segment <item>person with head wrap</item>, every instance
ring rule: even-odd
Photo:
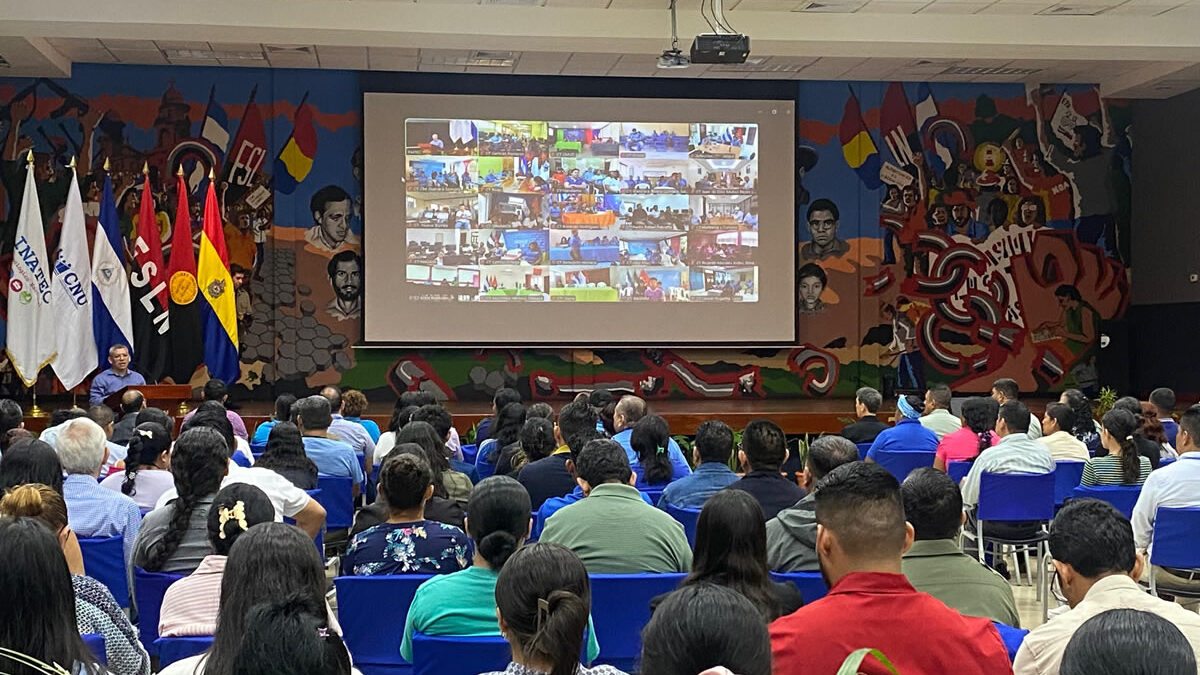
[[[875,463],[877,454],[881,451],[896,452],[936,452],[939,442],[937,434],[920,424],[920,418],[924,404],[920,396],[909,394],[897,398],[897,421],[894,427],[883,430],[872,444],[866,456],[866,461]]]

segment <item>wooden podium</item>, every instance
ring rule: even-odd
[[[129,390],[137,390],[143,394],[146,406],[159,408],[165,411],[170,415],[182,415],[188,412],[187,402],[192,400],[192,389],[190,385],[161,384],[157,385],[136,385],[125,387],[107,397],[104,403],[119,412],[121,399],[124,393]]]

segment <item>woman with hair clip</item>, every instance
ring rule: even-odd
[[[469,499],[473,487],[470,479],[466,474],[452,469],[448,458],[445,444],[431,424],[421,421],[412,421],[395,436],[397,445],[405,443],[417,443],[426,450],[426,457],[433,472],[435,496],[452,499],[464,505]]]
[[[77,604],[69,571],[58,541],[50,529],[36,518],[0,518],[0,555],[5,561],[0,570],[0,647],[48,664],[58,664],[75,675],[95,675],[106,672],[91,653],[81,638],[77,618]],[[12,675],[40,675],[48,671],[27,665],[6,654],[0,654],[0,671]],[[148,673],[148,658],[144,671]]]
[[[63,469],[54,448],[42,441],[30,438],[18,441],[6,450],[0,463],[0,494],[15,486],[34,483],[47,485],[61,496],[63,489]]]
[[[173,663],[160,671],[160,675],[232,675],[246,638],[249,613],[256,606],[296,595],[304,598],[305,606],[326,608],[324,566],[311,538],[294,525],[269,521],[250,527],[231,548],[221,585],[219,616],[212,646],[205,653]],[[329,630],[340,634],[340,629],[330,620]]]
[[[98,634],[104,637],[107,662],[111,671],[118,675],[146,675],[150,669],[150,658],[138,639],[138,633],[106,587],[98,581],[85,575],[78,542],[68,526],[67,508],[62,496],[43,484],[27,484],[12,489],[0,499],[0,514],[17,519],[36,519],[46,526],[56,537],[68,563],[75,600],[75,616],[80,634]],[[0,659],[0,672],[10,672],[5,669],[3,659]]]
[[[657,675],[695,675],[703,673],[719,673],[745,675],[771,675],[772,661],[769,633],[766,626],[759,618],[757,608],[743,595],[729,588],[709,583],[697,583],[685,586],[666,595],[642,633],[641,672]]]
[[[164,595],[160,610],[159,633],[163,637],[182,636],[206,636],[214,634],[219,610],[220,588],[230,549],[240,536],[255,524],[274,521],[275,513],[273,505],[262,490],[249,484],[235,483],[220,490],[214,498],[207,517],[207,530],[213,553],[205,557],[193,573],[171,585]]]
[[[1068,431],[1087,446],[1089,453],[1095,455],[1102,449],[1099,434],[1099,425],[1095,419],[1091,401],[1080,389],[1066,389],[1060,396],[1059,402],[1066,405],[1070,406],[1075,413],[1075,423],[1073,428]]]
[[[512,661],[504,671],[483,675],[625,675],[622,671],[606,664],[589,668],[580,664],[579,659],[590,616],[590,587],[587,571],[582,562],[569,548],[550,543],[534,543],[519,550],[511,556],[498,575],[494,596],[500,631],[512,648]]]
[[[668,424],[662,417],[655,415],[647,415],[634,424],[629,443],[636,456],[636,460],[631,463],[631,468],[637,476],[636,488],[643,489],[654,487],[662,487],[673,481],[685,477],[686,473],[677,472],[670,459],[668,448],[671,440]]]
[[[269,469],[282,476],[298,488],[304,490],[314,490],[317,486],[318,468],[305,452],[302,437],[298,427],[290,422],[279,422],[269,433],[264,453],[255,463],[256,467]]]
[[[191,574],[211,551],[207,527],[209,509],[228,470],[228,448],[225,438],[216,430],[205,427],[196,427],[183,432],[175,444],[172,454],[172,470],[177,497],[146,515],[138,532],[131,560],[133,565],[148,571]]]
[[[1134,443],[1134,433],[1137,427],[1137,422],[1132,414],[1125,410],[1113,409],[1104,415],[1101,421],[1101,441],[1108,455],[1089,459],[1085,465],[1081,482],[1081,486],[1127,485],[1142,485],[1151,472],[1150,460],[1138,453]]]
[[[168,432],[156,422],[145,422],[136,426],[129,441],[124,472],[110,475],[100,482],[101,486],[124,494],[132,498],[143,512],[152,510],[161,495],[174,487],[174,476],[169,472],[171,444]]]
[[[973,461],[985,450],[999,443],[999,438],[994,432],[999,406],[998,402],[989,397],[970,397],[963,402],[961,410],[962,429],[946,434],[939,443],[933,467],[945,472],[949,463],[953,461]]]
[[[246,622],[246,634],[234,659],[232,675],[260,675],[267,672],[276,675],[350,675],[353,671],[347,649],[337,633],[329,629],[324,607],[313,603],[309,597],[294,594],[281,600],[256,605],[250,610]]]

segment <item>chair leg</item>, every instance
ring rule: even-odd
[[[986,559],[984,550],[985,546],[985,542],[983,536],[983,529],[982,522],[976,517],[976,535],[977,553],[980,563],[986,564]]]
[[[1030,563],[1029,553],[1030,549],[1027,547],[1023,547],[1022,554],[1025,564],[1027,578],[1030,586],[1034,586],[1033,573],[1033,569]]]
[[[1050,584],[1049,583],[1049,572],[1051,563],[1047,545],[1046,545],[1044,554],[1040,552],[1039,559],[1040,563],[1039,570],[1039,590],[1041,591],[1042,617],[1043,624],[1048,620]],[[1039,549],[1043,549],[1043,544],[1039,542]]]

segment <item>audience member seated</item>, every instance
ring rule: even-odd
[[[493,397],[492,417],[486,418],[480,421],[477,425],[475,442],[477,446],[482,446],[483,442],[490,438],[498,413],[507,405],[511,403],[521,403],[521,394],[516,390],[505,386],[496,391]]]
[[[274,425],[269,433],[264,452],[254,465],[259,468],[269,469],[285,478],[298,488],[306,491],[316,489],[318,482],[318,468],[306,452],[303,438],[297,426],[291,422],[283,421]]]
[[[85,575],[85,569],[81,549],[77,536],[69,527],[66,505],[61,495],[45,484],[37,483],[27,483],[15,486],[0,493],[0,515],[15,517],[27,517],[38,518],[54,532],[60,544],[69,569],[73,575]]]
[[[878,435],[889,426],[877,417],[877,413],[882,403],[882,397],[878,391],[869,387],[864,387],[856,390],[855,405],[855,410],[857,421],[846,426],[841,430],[840,435],[856,444],[873,443]]]
[[[1158,468],[1164,452],[1161,442],[1156,442],[1148,438],[1144,433],[1144,418],[1140,402],[1131,395],[1117,399],[1112,406],[1112,410],[1123,410],[1129,413],[1135,421],[1132,441],[1138,454],[1148,459],[1153,470]],[[1109,450],[1102,444],[1096,453],[1096,457],[1102,457],[1108,454]]]
[[[1072,432],[1076,425],[1076,415],[1073,409],[1068,405],[1060,403],[1052,403],[1046,406],[1046,411],[1041,423],[1043,434],[1037,441],[1045,445],[1055,461],[1088,461],[1091,456],[1085,443],[1077,438]]]
[[[664,490],[658,504],[663,509],[670,505],[680,508],[702,508],[705,502],[717,492],[740,479],[728,466],[733,450],[733,432],[726,424],[718,420],[710,420],[701,424],[696,431],[692,454],[696,467],[693,473],[670,483]]]
[[[1150,475],[1151,467],[1148,459],[1138,454],[1134,444],[1134,432],[1136,428],[1136,422],[1133,416],[1125,410],[1114,408],[1104,415],[1101,421],[1101,439],[1103,447],[1108,451],[1107,455],[1088,459],[1080,483],[1084,486],[1127,485],[1142,485]]]
[[[7,449],[7,445],[6,438],[10,431],[24,428],[23,418],[24,414],[22,408],[17,402],[6,398],[0,399],[0,454]]]
[[[1011,587],[1004,578],[961,550],[959,543],[960,530],[966,521],[959,486],[943,472],[931,467],[913,470],[900,486],[906,520],[914,529],[914,542],[902,557],[902,571],[915,589],[929,594],[966,616],[984,617],[1012,627],[1021,627]]]
[[[939,441],[949,434],[962,429],[962,422],[950,412],[952,397],[951,389],[947,385],[939,383],[930,387],[925,394],[923,409],[924,413],[920,418],[920,422],[923,426],[936,434]]]
[[[1176,404],[1176,394],[1171,388],[1157,388],[1150,393],[1149,403],[1154,406],[1158,421],[1162,424],[1167,441],[1172,447],[1176,447],[1178,424],[1173,418],[1173,414]]]
[[[44,442],[31,438],[26,438],[13,443],[4,453],[0,463],[0,494],[18,485],[34,483],[47,485],[62,495],[64,482],[62,465],[55,450]]]
[[[635,465],[638,461],[638,456],[631,443],[634,425],[649,414],[648,404],[643,399],[633,396],[624,396],[618,401],[614,410],[613,424],[616,432],[611,438],[625,449],[628,461],[631,466]],[[678,479],[691,473],[691,469],[679,446],[674,439],[668,439],[666,449],[668,458],[673,469],[673,478]]]
[[[1142,401],[1140,405],[1142,414],[1138,421],[1138,432],[1134,435],[1140,434],[1150,441],[1158,445],[1161,459],[1175,459],[1178,455],[1174,448],[1169,442],[1162,422],[1158,418],[1158,412],[1154,404],[1148,401]]]
[[[964,401],[961,408],[963,425],[959,430],[946,434],[938,444],[937,452],[933,467],[945,472],[951,461],[972,461],[984,451],[998,443],[999,439],[994,432],[994,428],[1000,406],[994,399],[987,397],[971,397]]]
[[[1178,461],[1152,472],[1144,484],[1133,512],[1132,524],[1135,544],[1139,552],[1147,553],[1152,542],[1156,513],[1159,508],[1177,508],[1200,507],[1200,405],[1194,405],[1181,414],[1177,439]],[[1181,570],[1159,567],[1156,571],[1156,587],[1167,593],[1172,589],[1200,592],[1200,578],[1191,570]],[[1143,574],[1143,581],[1148,580],[1148,568]]]
[[[793,506],[781,511],[766,523],[767,559],[770,569],[783,572],[804,571],[815,571],[819,570],[816,550],[817,524],[815,513],[815,488],[821,479],[836,467],[858,460],[857,446],[841,436],[821,436],[810,444],[802,476],[802,483],[807,495]]]
[[[146,407],[144,395],[136,389],[129,389],[122,394],[120,405],[120,420],[115,424],[113,432],[110,437],[110,441],[119,445],[127,445],[132,437],[134,429],[138,423],[138,413]]]
[[[326,577],[319,553],[307,535],[292,525],[272,522],[251,526],[231,547],[222,580],[217,623],[212,647],[202,654],[175,662],[160,671],[159,675],[219,675],[232,674],[247,636],[247,620],[251,609],[261,604],[291,598],[304,602],[307,607],[323,609],[330,617],[325,600]],[[334,633],[341,633],[331,618],[325,630]]]
[[[474,464],[464,463],[456,432],[453,425],[453,417],[443,406],[436,404],[427,404],[419,407],[412,414],[409,422],[425,422],[431,425],[445,447],[444,452],[448,458],[451,469],[457,472],[465,474],[473,485],[479,479]]]
[[[425,503],[425,519],[464,529],[464,506],[455,500],[449,499],[443,486],[439,491],[438,471],[436,462],[438,457],[434,456],[421,445],[414,443],[402,443],[389,453],[388,459],[406,454],[415,455],[431,466],[434,493]],[[375,502],[357,510],[355,514],[350,534],[355,535],[388,520],[390,511],[386,501],[382,496],[377,494]],[[389,460],[384,459],[385,466]]]
[[[147,511],[153,509],[162,494],[174,487],[174,479],[170,471],[171,440],[165,429],[159,423],[147,422],[137,426],[129,440],[124,472],[110,475],[99,482],[102,487],[121,493],[133,499],[139,509]]]
[[[105,673],[105,668],[98,663],[80,636],[79,606],[72,585],[72,576],[56,537],[46,525],[33,518],[1,517],[0,522],[0,553],[6,562],[0,569],[0,623],[0,648],[22,654],[48,664],[57,664],[73,673]],[[5,657],[4,670],[15,675],[29,675],[46,671],[23,666]],[[137,672],[144,674],[149,670],[148,658],[145,666]]]
[[[1008,378],[1002,378],[997,380],[993,383],[992,396],[996,401],[1002,405],[1011,401],[1017,401],[1019,398],[1019,388],[1015,380]],[[1032,417],[1027,434],[1030,439],[1038,439],[1042,434],[1040,420],[1030,413]]]
[[[330,385],[321,389],[320,395],[329,402],[332,420],[328,428],[329,436],[348,443],[356,455],[364,456],[364,465],[369,476],[369,467],[373,467],[373,456],[375,449],[375,443],[365,427],[358,422],[349,420],[343,416],[344,402],[341,391],[338,387]]]
[[[400,430],[396,437],[397,444],[414,443],[421,445],[425,450],[439,488],[435,490],[435,494],[447,497],[465,505],[469,499],[472,488],[471,479],[464,473],[453,469],[447,456],[447,449],[442,439],[431,424],[419,421],[411,421]]]
[[[296,401],[296,423],[302,435],[305,452],[322,474],[352,478],[355,496],[366,479],[363,470],[353,449],[348,443],[330,437],[328,429],[332,420],[329,401],[322,396],[310,396]]]
[[[247,440],[233,433],[233,426],[229,419],[228,412],[221,404],[215,401],[204,401],[182,423],[181,430],[196,422],[197,418],[219,418],[224,420],[230,431],[228,435],[232,440],[231,449],[231,458],[239,453],[247,464],[253,464],[253,452]]]
[[[594,434],[598,421],[597,413],[585,402],[573,402],[563,406],[558,415],[558,421],[554,428],[555,438],[558,447],[550,456],[527,464],[517,477],[530,494],[533,509],[538,511],[548,499],[569,495],[577,486],[573,469],[567,466],[572,460],[572,449],[566,442],[582,433],[589,432]],[[583,447],[573,448],[576,452]]]
[[[795,481],[780,474],[780,468],[787,461],[788,455],[785,436],[781,428],[773,422],[765,419],[751,420],[743,432],[741,446],[738,453],[739,462],[745,473],[743,477],[726,488],[746,491],[758,501],[763,511],[764,520],[772,519],[782,510],[796,504],[807,494]]]
[[[1133,530],[1128,520],[1111,505],[1094,499],[1075,499],[1067,502],[1051,523],[1048,542],[1058,586],[1071,609],[1055,616],[1026,636],[1015,659],[1014,670],[1019,675],[1037,675],[1058,673],[1069,641],[1089,619],[1110,609],[1125,608],[1149,612],[1170,621],[1182,630],[1193,651],[1200,655],[1200,617],[1176,604],[1150,595],[1136,582],[1143,569],[1144,558],[1136,554]],[[1159,645],[1145,645],[1157,651]]]
[[[641,672],[659,675],[684,675],[709,674],[768,675],[772,674],[770,638],[766,628],[757,615],[757,609],[744,595],[724,586],[701,583],[685,585],[664,597],[642,633]]]
[[[207,537],[213,552],[203,558],[196,570],[167,589],[161,606],[158,631],[161,636],[214,636],[219,611],[220,589],[229,551],[238,538],[253,525],[274,521],[275,511],[269,499],[260,489],[248,484],[233,484],[221,489],[214,498],[207,514]]]
[[[368,409],[369,403],[364,393],[354,389],[349,389],[342,394],[342,411],[343,419],[360,425],[367,431],[373,445],[378,442],[381,432],[376,422],[362,417]]]
[[[289,394],[282,394],[276,398],[274,411],[270,419],[256,426],[251,443],[260,447],[267,443],[271,431],[277,423],[291,421],[293,405],[297,402],[296,396]]]
[[[120,536],[124,539],[125,560],[129,561],[142,519],[138,504],[126,495],[101,487],[97,481],[107,457],[105,432],[89,418],[77,418],[66,423],[58,435],[56,450],[66,476],[63,483],[63,495],[67,504],[71,528],[80,538]]]
[[[1190,675],[1197,670],[1198,657],[1179,627],[1152,613],[1131,609],[1111,609],[1088,620],[1077,630],[1064,651],[1060,675],[1092,675],[1099,672],[1108,675]]]
[[[111,468],[124,462],[126,457],[127,449],[125,445],[114,443],[111,439],[115,429],[115,416],[113,410],[106,405],[94,405],[89,407],[87,416],[100,427],[104,434],[106,447],[108,454],[102,469],[102,474],[107,475]]]
[[[1075,423],[1074,428],[1069,430],[1075,437],[1087,446],[1089,454],[1093,455],[1101,449],[1099,437],[1099,423],[1095,420],[1091,402],[1086,395],[1077,389],[1066,389],[1060,396],[1059,402],[1070,406],[1075,414]]]
[[[496,415],[490,438],[478,447],[476,466],[491,464],[495,475],[509,475],[512,471],[511,465],[512,457],[520,449],[519,440],[520,432],[526,420],[526,411],[522,403],[508,403]]]
[[[893,475],[873,463],[854,462],[834,469],[819,482],[816,492],[816,512],[819,525],[817,547],[822,573],[831,586],[830,594],[769,625],[776,672],[836,673],[849,654],[868,645],[879,650],[895,665],[895,672],[871,658],[864,660],[857,672],[873,675],[889,673],[945,673],[989,675],[1008,672],[1010,667],[1006,649],[990,619],[965,617],[931,596],[916,591],[903,575],[901,556],[913,541],[913,528],[906,523],[899,485]]]
[[[424,513],[425,502],[433,495],[433,474],[427,462],[416,455],[402,454],[388,461],[381,471],[379,491],[390,512],[387,521],[353,536],[341,563],[343,574],[363,576],[398,574],[443,574],[457,571],[469,567],[474,551],[473,544],[459,528],[426,519]]]
[[[225,382],[216,378],[212,378],[205,383],[203,390],[203,402],[214,402],[220,404],[225,411],[226,416],[233,428],[235,436],[245,440],[250,440],[243,420],[236,412],[227,409],[225,405],[228,398],[228,389]],[[191,411],[184,416],[183,423],[189,421],[197,412],[198,408]]]
[[[505,670],[481,675],[624,675],[619,669],[604,665],[586,667],[578,662],[590,621],[590,587],[587,569],[577,556],[565,547],[547,543],[536,543],[516,551],[500,571],[495,584],[495,611],[501,632],[511,645],[512,661]]]
[[[579,484],[586,498],[559,510],[546,523],[541,541],[561,544],[574,551],[592,574],[612,574],[690,571],[692,555],[682,526],[670,516],[647,503],[633,485],[635,481],[623,448],[613,440],[597,439],[588,442],[575,459]]]
[[[245,638],[234,657],[232,675],[258,675],[262,673],[320,673],[324,675],[357,675],[358,671],[351,668],[349,652],[340,636],[329,628],[329,618],[324,606],[305,596],[290,595],[281,599],[255,605],[247,614]]]
[[[897,398],[897,423],[891,428],[881,431],[872,444],[866,456],[867,461],[874,462],[879,451],[898,452],[915,452],[919,451],[936,452],[939,443],[938,436],[921,424],[920,418],[923,401],[913,394]]]
[[[131,563],[147,571],[191,574],[211,551],[207,527],[209,510],[228,470],[229,452],[225,439],[216,430],[206,427],[194,427],[183,431],[172,450],[172,470],[176,494],[169,502],[146,515],[137,537]]]
[[[691,475],[690,468],[687,474],[677,472],[668,457],[668,445],[671,439],[668,425],[664,418],[654,415],[647,415],[634,424],[630,438],[630,443],[636,458],[631,464],[631,468],[637,476],[636,487],[640,489],[655,488],[662,488],[671,482]]]
[[[527,419],[520,432],[520,450],[512,456],[513,477],[519,476],[520,471],[528,464],[550,456],[556,448],[554,433],[554,424],[550,419],[527,415]]]

